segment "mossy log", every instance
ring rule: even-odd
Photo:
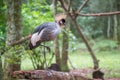
[[[84,77],[77,73],[65,72],[61,72],[50,70],[32,70],[28,71],[15,71],[12,76],[14,76],[12,77],[16,80],[94,80],[92,79],[91,79]]]

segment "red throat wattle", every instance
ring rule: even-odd
[[[59,24],[61,27],[63,23],[61,22],[63,21],[59,21]]]

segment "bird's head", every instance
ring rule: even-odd
[[[59,22],[60,27],[61,26],[65,25],[66,22],[65,19],[61,19]]]
[[[55,17],[55,21],[59,23],[59,24],[62,29],[64,25],[65,27],[66,20],[65,20],[67,15],[63,13],[59,13],[61,14],[56,14]]]

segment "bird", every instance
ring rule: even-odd
[[[52,22],[48,22],[44,23],[36,28],[33,33],[30,40],[29,46],[30,50],[37,48],[40,44],[41,45],[42,42],[51,41],[55,40],[55,39],[61,32],[62,27],[63,29],[63,25],[65,25],[66,21],[64,18],[62,18],[58,21]]]

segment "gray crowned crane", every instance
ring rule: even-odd
[[[45,47],[49,50],[50,53],[50,48],[44,45],[42,45],[41,44],[42,42],[51,41],[55,39],[60,33],[62,28],[63,28],[63,25],[65,25],[66,21],[65,22],[66,15],[58,15],[56,16],[55,17],[55,22],[48,22],[44,23],[36,28],[34,32],[31,37],[30,41],[29,46],[31,50],[39,46],[41,46],[39,45],[44,46],[44,52],[43,52],[46,65],[47,68],[46,58]]]
[[[58,21],[52,22],[48,22],[43,24],[38,27],[37,27],[32,35],[29,46],[31,50],[39,46],[39,44],[40,46],[42,42],[51,41],[53,40],[60,34],[62,26],[65,25],[65,21],[66,22],[64,18],[62,18]]]

